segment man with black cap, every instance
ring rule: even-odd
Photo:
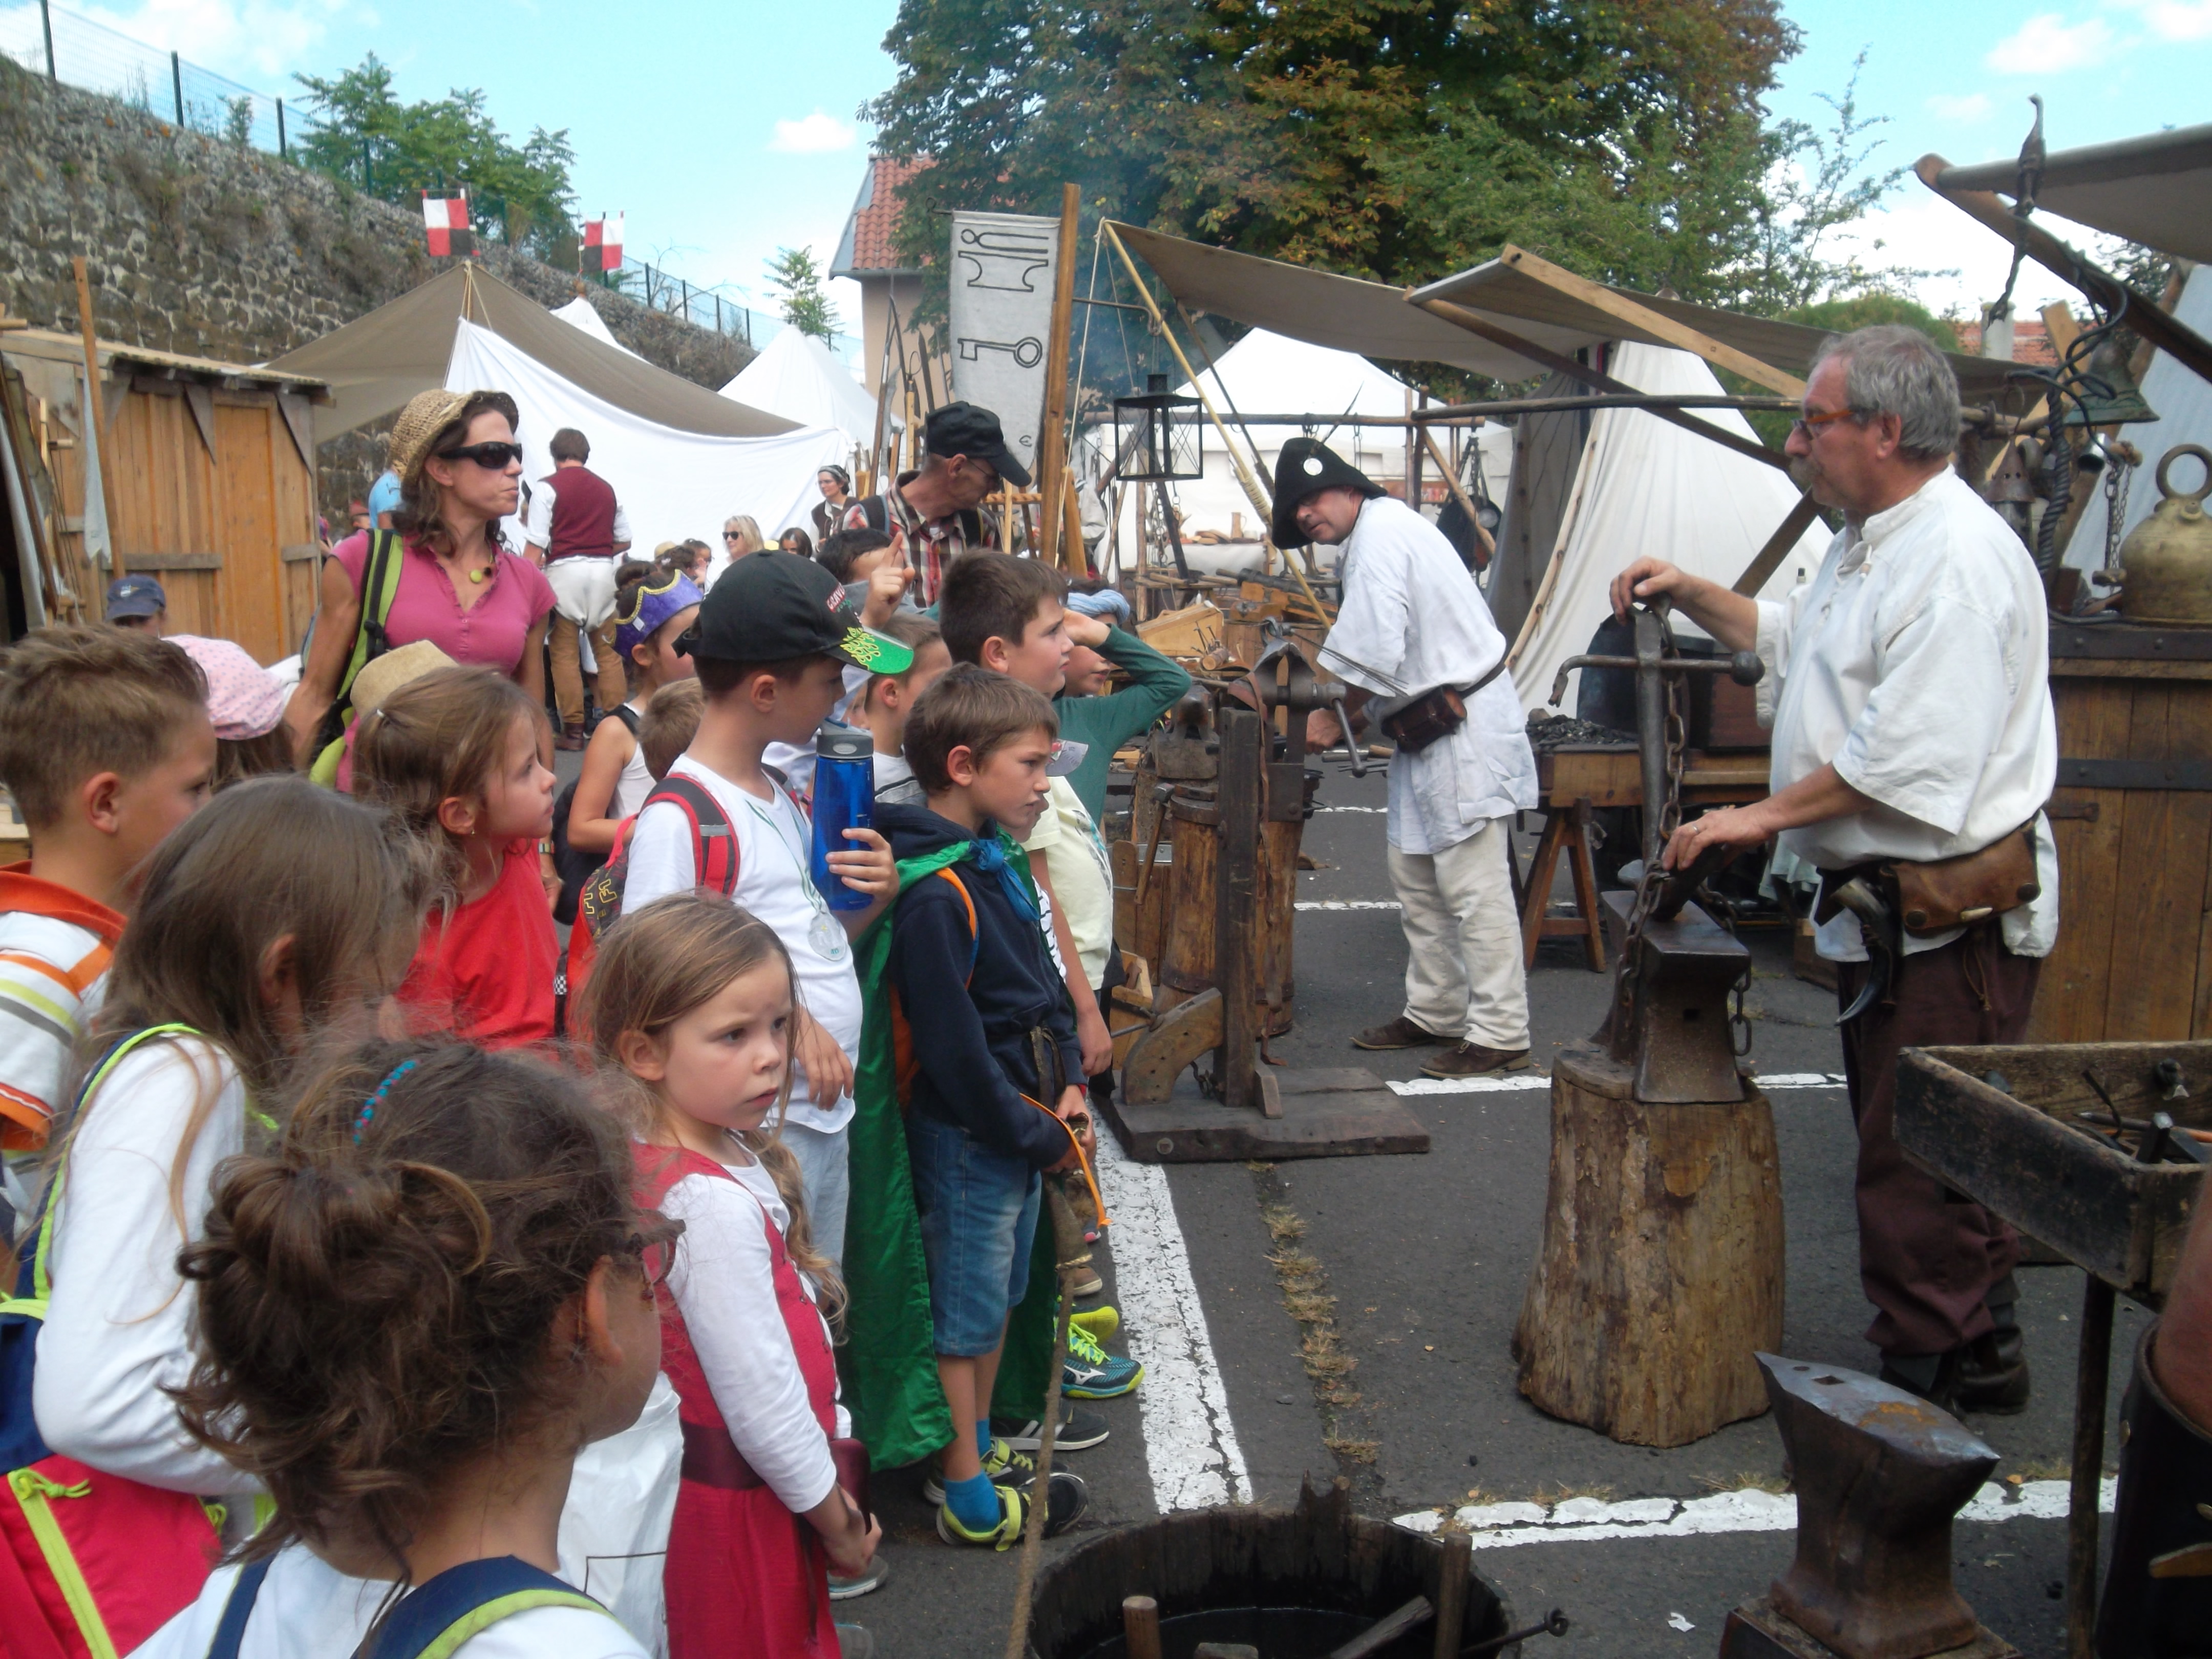
[[[923,465],[919,470],[898,474],[890,490],[855,501],[843,517],[842,529],[871,529],[890,536],[902,562],[916,572],[913,599],[924,608],[935,604],[945,571],[959,555],[974,547],[997,547],[997,536],[977,511],[1003,481],[1026,489],[1031,477],[1006,444],[1000,422],[995,413],[967,402],[954,402],[933,410],[925,423]]]
[[[1509,647],[1469,574],[1443,533],[1314,439],[1300,436],[1283,447],[1276,471],[1272,536],[1278,547],[1340,544],[1343,601],[1323,647],[1324,665],[1347,682],[1346,712],[1372,720],[1396,745],[1389,772],[1388,816],[1389,866],[1409,951],[1405,1008],[1396,1018],[1358,1033],[1354,1044],[1369,1050],[1441,1047],[1421,1069],[1431,1077],[1456,1078],[1527,1067],[1529,1043],[1526,983],[1506,841],[1509,815],[1539,804],[1536,773],[1519,698],[1504,665]],[[1320,746],[1337,739],[1333,717],[1311,715],[1308,741]]]

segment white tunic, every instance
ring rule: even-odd
[[[2055,782],[2058,746],[2048,684],[2047,614],[2039,578],[2016,534],[1948,468],[1903,501],[1837,535],[1814,578],[1778,602],[1759,600],[1757,648],[1769,672],[1758,690],[1759,715],[1772,726],[1771,785],[1777,792],[1832,763],[1839,777],[1876,803],[1866,810],[1782,832],[1781,846],[1813,866],[1836,868],[1881,858],[1926,861],[1979,850],[2035,818],[2041,896],[2002,915],[2003,941],[2016,955],[2046,956],[2056,943],[2058,871],[2049,828],[2039,814]],[[1866,959],[1856,919],[1844,912],[1820,930],[1817,949],[1831,961]],[[1937,947],[1959,936],[1957,931],[1905,939],[1908,954]]]
[[[1365,502],[1342,554],[1344,599],[1323,648],[1323,664],[1347,682],[1382,697],[1475,682],[1498,664],[1510,648],[1476,585],[1443,534],[1401,502],[1382,496]],[[1489,820],[1540,804],[1537,775],[1520,700],[1508,672],[1500,672],[1469,701],[1468,719],[1452,733],[1415,753],[1396,752],[1390,764],[1387,827],[1389,844],[1401,853],[1432,855],[1463,841]]]

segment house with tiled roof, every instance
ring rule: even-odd
[[[922,272],[903,263],[893,243],[906,187],[933,164],[928,157],[872,156],[831,264],[830,276],[852,279],[860,287],[864,372],[868,390],[874,394],[884,362],[884,341],[894,308],[898,318],[909,373],[921,386],[921,343],[913,335],[913,316],[921,297]],[[929,368],[941,398],[946,382],[941,353]]]

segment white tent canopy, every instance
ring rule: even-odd
[[[1203,387],[1226,422],[1236,424],[1230,407],[1247,413],[1308,414],[1334,417],[1355,415],[1403,417],[1407,406],[1407,387],[1358,354],[1311,343],[1256,328],[1222,355],[1211,372],[1202,374]],[[1253,435],[1262,447],[1271,452],[1297,430],[1294,428],[1255,428]],[[1203,442],[1218,447],[1220,440],[1209,422],[1203,428]],[[1198,396],[1198,389],[1186,383],[1181,389],[1182,395]]]
[[[2178,444],[2194,443],[2212,448],[2212,384],[2161,350],[2156,353],[2142,382],[2142,395],[2160,420],[2124,426],[2119,435],[2141,451],[2145,463],[2130,478],[2120,526],[2121,540],[2154,510],[2160,501],[2154,474],[2161,458]],[[2107,544],[2108,503],[2102,480],[2091,481],[2076,473],[2073,488],[2094,490],[2065,551],[2065,563],[2084,570],[2102,568]],[[2178,319],[2201,335],[2212,335],[2212,267],[2199,265],[2191,274],[2174,312]],[[2185,457],[2169,473],[2169,483],[2179,490],[2194,490],[2202,482],[2199,468]]]
[[[591,467],[611,483],[629,518],[634,550],[647,556],[659,542],[697,538],[719,546],[719,526],[731,514],[749,514],[769,526],[799,521],[818,496],[814,477],[821,466],[838,461],[846,451],[842,435],[831,428],[807,427],[773,435],[742,437],[689,432],[648,421],[566,380],[499,333],[463,319],[459,321],[444,383],[452,391],[496,386],[510,394],[518,406],[526,482],[542,478],[553,470],[546,445],[556,429],[570,426],[584,432],[592,444]],[[520,523],[510,520],[505,527],[511,547],[523,544]]]
[[[585,296],[580,295],[565,304],[551,309],[551,315],[572,325],[606,344],[633,356],[640,356],[621,343],[614,336],[598,311]]]
[[[1604,408],[1592,417],[1558,538],[1559,571],[1547,605],[1522,647],[1511,674],[1527,709],[1546,707],[1559,665],[1587,650],[1592,635],[1608,613],[1610,579],[1635,557],[1649,554],[1728,586],[1737,580],[1799,499],[1785,474],[1640,410]],[[1640,390],[1656,393],[1717,393],[1721,389],[1707,364],[1689,352],[1625,342],[1614,354],[1608,373]],[[1815,574],[1832,536],[1817,522],[1784,558],[1760,595],[1777,599]],[[1752,429],[1736,410],[1709,410],[1704,418],[1748,438]],[[1580,671],[1570,677],[1560,712],[1572,714]]]
[[[870,447],[873,441],[877,404],[819,340],[794,327],[786,327],[776,334],[747,367],[722,388],[722,395],[811,428],[833,427],[843,434],[847,451]]]

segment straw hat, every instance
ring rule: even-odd
[[[455,421],[471,398],[483,398],[494,400],[490,406],[506,414],[511,428],[519,424],[519,412],[511,397],[501,392],[482,390],[466,392],[434,389],[419,393],[405,404],[396,422],[388,441],[389,466],[404,485],[416,480],[437,435]]]
[[[452,657],[429,641],[418,641],[392,649],[363,665],[353,682],[349,698],[357,718],[364,720],[401,687],[440,669],[456,665]]]

